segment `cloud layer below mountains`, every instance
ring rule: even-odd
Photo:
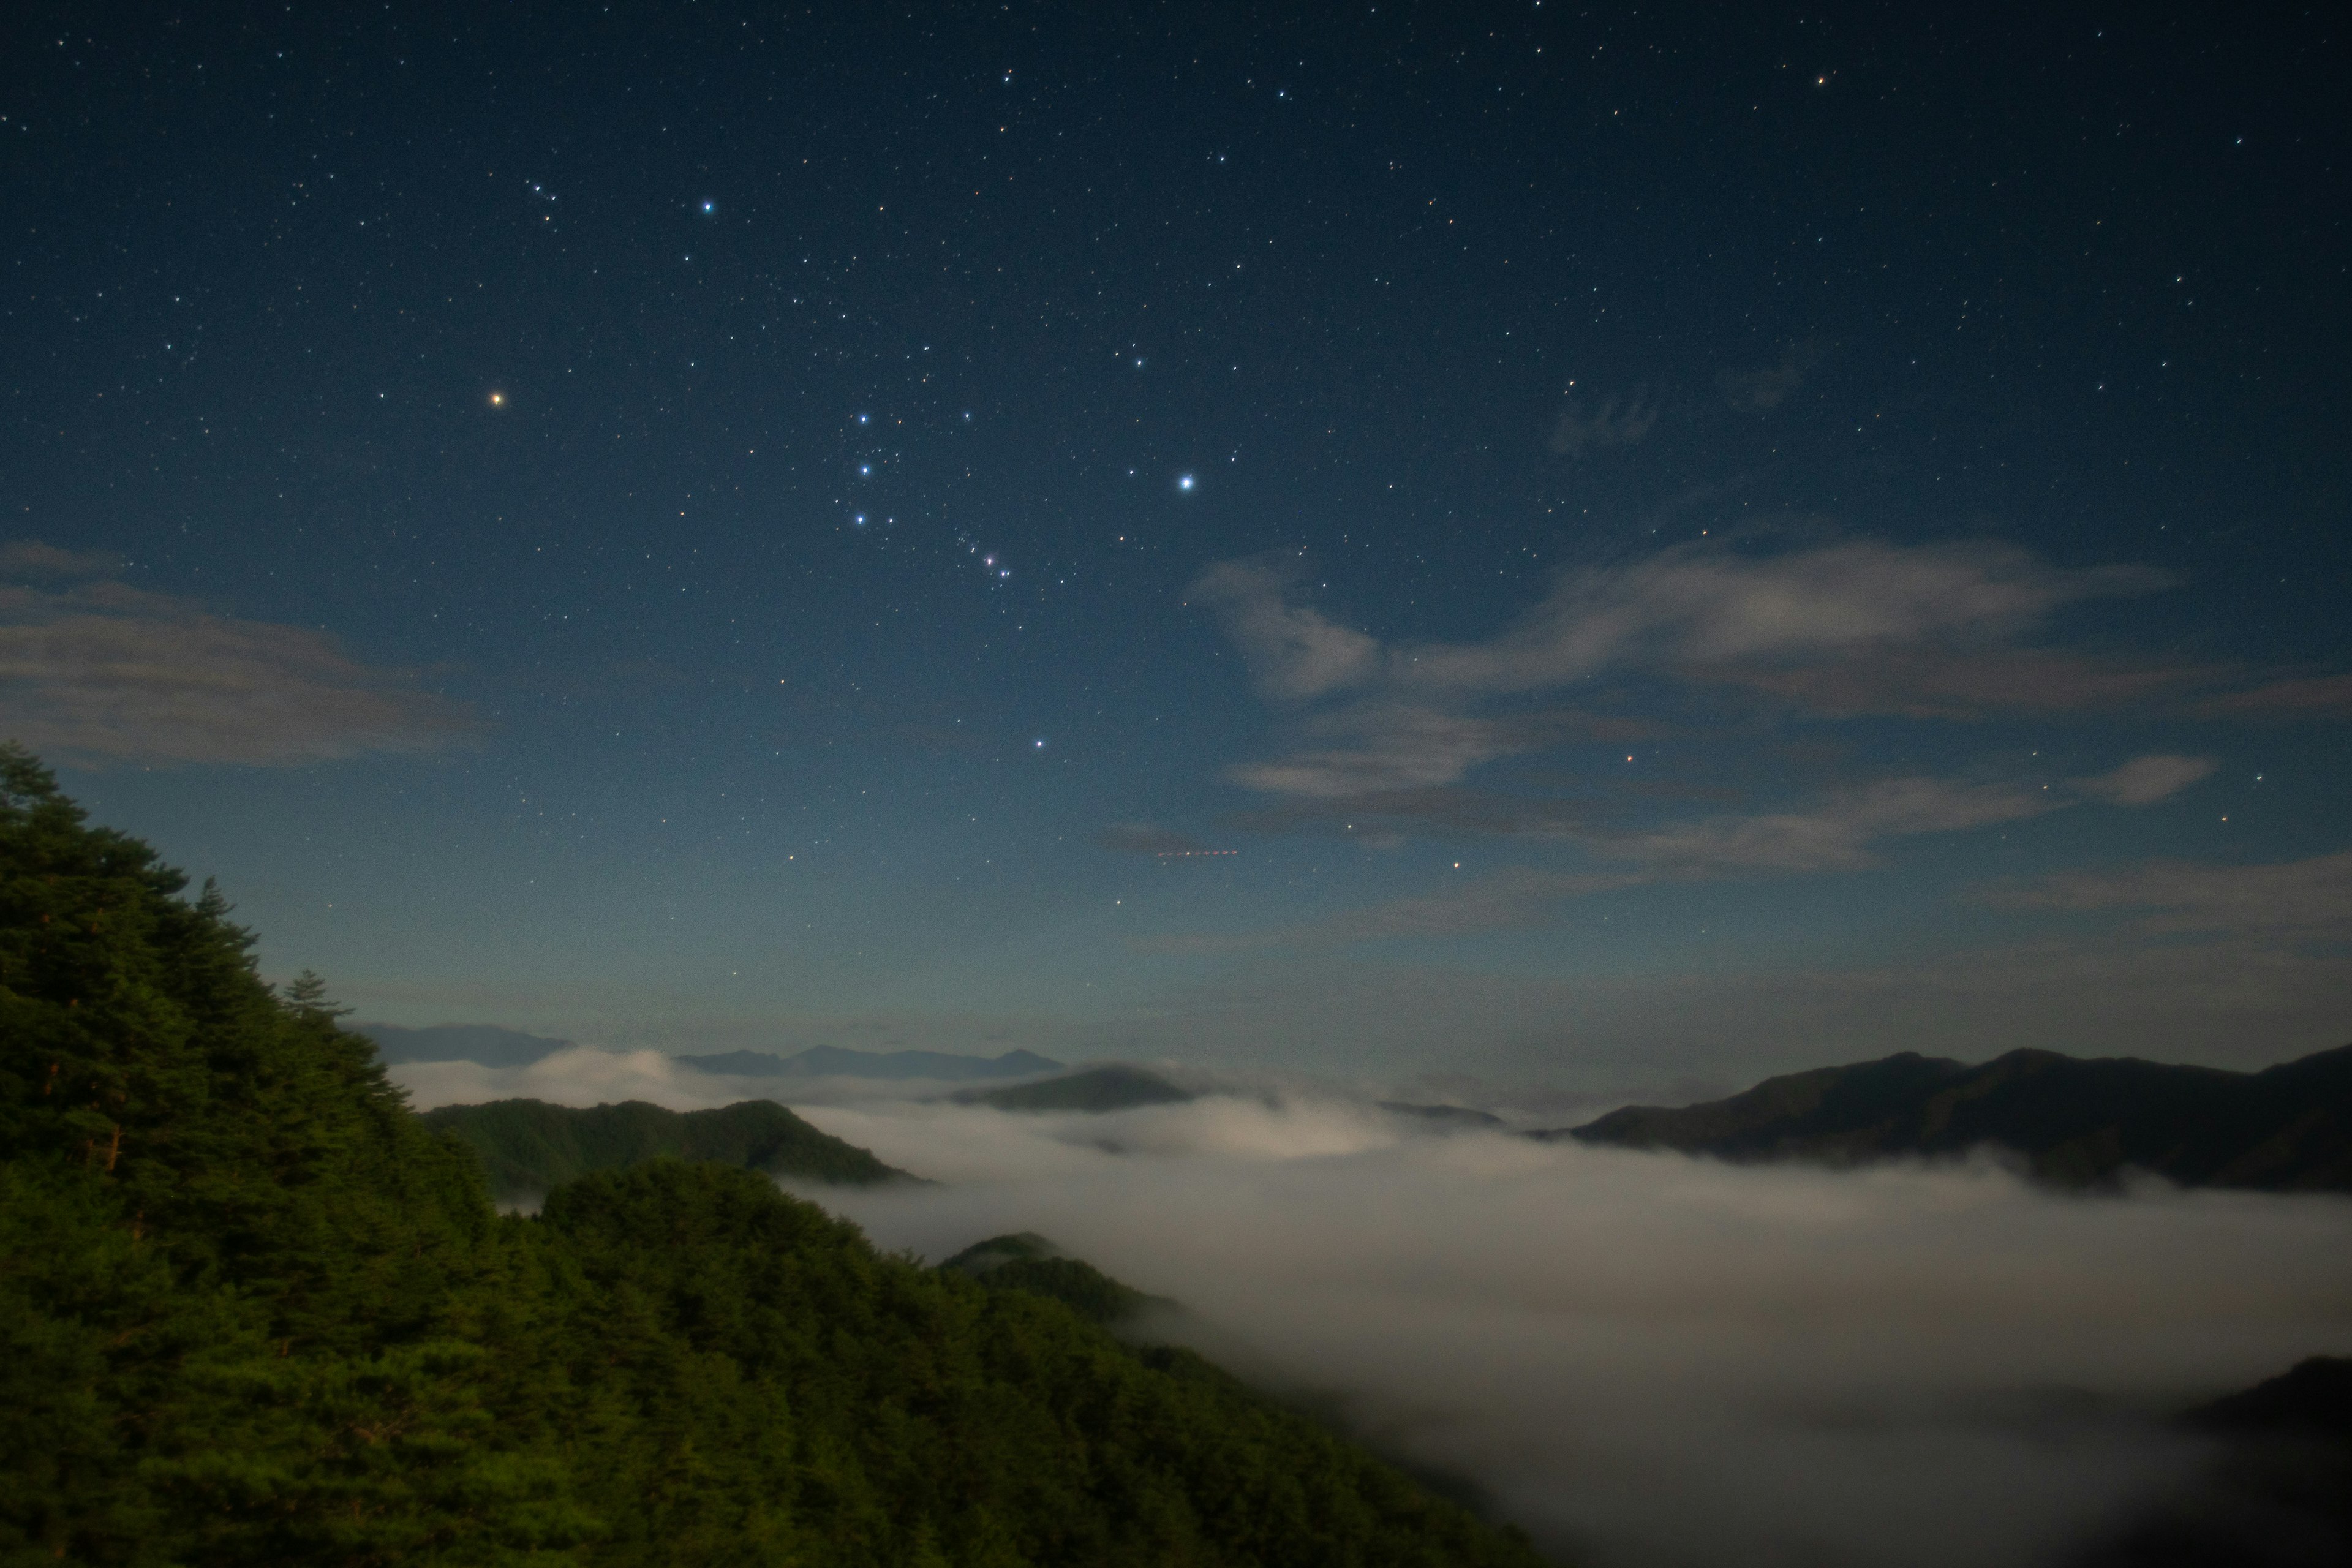
[[[1599,1563],[1982,1565],[2049,1562],[2192,1474],[2207,1455],[2150,1417],[2267,1376],[2312,1353],[2352,1352],[2352,1203],[2147,1190],[2113,1200],[2039,1194],[1993,1165],[1872,1170],[1735,1169],[1684,1158],[1546,1145],[1495,1135],[1426,1137],[1370,1108],[1339,1100],[1222,1098],[1106,1116],[1012,1116],[976,1108],[901,1102],[811,1108],[809,1119],[891,1162],[950,1184],[918,1194],[822,1194],[884,1245],[939,1258],[985,1236],[1028,1228],[1199,1315],[1214,1354],[1340,1406],[1360,1429],[1413,1461],[1475,1480],[1504,1515]]]

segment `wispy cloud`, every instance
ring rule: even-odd
[[[1474,717],[1428,703],[1371,701],[1314,717],[1302,724],[1303,747],[1274,762],[1238,765],[1228,776],[1260,792],[1285,795],[1334,798],[1376,793],[1420,790],[1453,784],[1481,763],[1546,749],[1568,740],[1645,735],[1654,728],[1566,710]]]
[[[121,569],[121,558],[108,552],[71,551],[30,539],[0,542],[0,581],[79,579],[109,575]]]
[[[1093,838],[1099,847],[1121,853],[1148,856],[1192,855],[1202,853],[1208,847],[1192,837],[1149,823],[1118,823],[1107,825],[1097,831]]]
[[[1484,640],[1389,643],[1286,599],[1296,562],[1281,558],[1222,563],[1202,573],[1191,592],[1223,620],[1265,695],[1296,715],[1291,744],[1278,754],[1228,769],[1233,781],[1286,800],[1401,802],[1462,784],[1480,766],[1583,740],[1631,742],[1655,731],[1639,721],[1527,704],[1574,689],[1582,700],[1601,676],[1664,679],[1695,688],[1740,689],[1828,715],[1891,714],[1962,718],[2113,704],[2179,686],[2200,672],[2096,659],[2013,646],[2070,603],[2160,588],[2164,576],[2139,566],[2061,569],[2014,547],[1985,543],[1915,546],[1845,542],[1766,556],[1709,545],[1675,547],[1630,563],[1564,573],[1532,609]]]
[[[1379,643],[1370,635],[1334,624],[1316,609],[1286,604],[1283,595],[1298,574],[1295,557],[1268,556],[1213,564],[1194,580],[1188,594],[1216,614],[1245,658],[1263,693],[1276,700],[1294,700],[1317,697],[1369,679],[1377,672]]]
[[[318,629],[215,616],[192,601],[101,580],[59,590],[0,585],[0,731],[56,760],[87,766],[125,763],[299,764],[385,752],[428,752],[478,734],[480,721],[464,704],[416,689],[407,672],[366,666]]]
[[[2218,932],[2234,934],[2297,932],[2352,935],[2352,851],[2288,861],[2245,865],[2182,861],[2153,861],[2119,870],[2070,871],[2026,883],[1987,889],[1984,900],[2002,907],[2076,911],[2139,910],[2138,928],[2151,933]]]
[[[2153,754],[2135,759],[2105,774],[2071,781],[2074,787],[2087,796],[2117,805],[2137,806],[2157,804],[2210,775],[2219,765],[2214,758],[2168,754]]]
[[[1801,388],[1821,358],[1819,348],[1809,342],[1793,344],[1777,365],[1751,370],[1725,369],[1717,376],[1717,390],[1733,407],[1747,412],[1766,412],[1776,408]]]
[[[1874,863],[1874,844],[1888,838],[1945,833],[2035,817],[2072,803],[2069,798],[2049,790],[2015,783],[1969,783],[1926,776],[1885,780],[1835,792],[1808,810],[1752,814],[1727,814],[1612,837],[1588,840],[1597,854],[1644,863],[1663,872],[1709,874],[1757,870],[1803,872],[1855,868]]]
[[[1464,885],[1422,895],[1397,899],[1315,920],[1264,928],[1253,931],[1183,933],[1142,940],[1133,945],[1140,952],[1190,954],[1226,953],[1280,948],[1331,947],[1387,939],[1438,939],[1547,924],[1559,904],[1573,899],[1630,888],[1656,879],[1642,872],[1560,873],[1515,866],[1470,879]]]
[[[1633,445],[1644,438],[1658,422],[1658,406],[1645,387],[1639,387],[1623,399],[1612,395],[1590,406],[1572,395],[1560,411],[1546,447],[1554,455],[1578,460],[1587,450]]]
[[[2352,715],[2352,673],[2324,676],[2280,679],[2241,690],[2211,697],[2200,703],[2195,710],[2199,716],[2219,718],[2327,718]]]
[[[1737,663],[1687,665],[1681,673],[1694,682],[1737,688],[1785,702],[1804,713],[1829,718],[1876,716],[1970,721],[2008,713],[2055,714],[2116,710],[2203,688],[2229,678],[2230,672],[2210,665],[2084,656],[2049,648],[1878,647],[1865,658],[1768,664]]]
[[[1706,546],[1679,546],[1630,565],[1566,573],[1538,605],[1495,637],[1480,643],[1407,645],[1390,655],[1391,678],[1407,689],[1478,693],[1538,691],[1613,668],[1650,666],[1682,670],[1745,665],[1765,667],[1958,640],[1990,642],[2029,631],[2063,605],[2090,598],[2144,593],[2166,585],[2164,574],[2139,566],[2060,569],[2014,547],[1986,543],[1903,547],[1864,540],[1761,558]]]

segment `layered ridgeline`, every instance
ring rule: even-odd
[[[1676,1151],[1738,1161],[1797,1159],[1844,1164],[1895,1156],[1955,1156],[1987,1145],[2019,1155],[2037,1180],[2074,1188],[2109,1184],[2133,1170],[2152,1173],[2184,1184],[2284,1191],[2352,1191],[2352,1046],[2250,1073],[2121,1058],[2079,1059],[2041,1050],[2016,1050],[1979,1067],[1913,1054],[1775,1078],[1731,1099],[1682,1108],[1625,1107],[1581,1127],[1534,1134],[1540,1139]]]
[[[557,1187],[535,1219],[495,1215],[472,1151],[408,1111],[364,1039],[341,1030],[312,981],[273,994],[217,895],[183,901],[184,880],[134,839],[89,826],[30,757],[0,750],[0,1560],[166,1565],[270,1563],[984,1564],[1533,1564],[1530,1549],[1181,1352],[1131,1350],[1058,1301],[878,1255],[858,1232],[744,1169],[663,1160]]]
[[[675,1057],[678,1063],[705,1072],[742,1077],[802,1079],[835,1077],[896,1081],[1026,1078],[1060,1069],[1064,1063],[1021,1048],[991,1058],[919,1049],[871,1052],[819,1045],[788,1056],[749,1050]]]
[[[951,1098],[960,1102],[1016,1111],[1069,1111],[1099,1112],[1153,1105],[1190,1102],[1197,1096],[1141,1068],[1115,1064],[1075,1071],[1059,1077],[995,1089],[960,1090]]]
[[[678,1112],[639,1101],[573,1109],[530,1100],[513,1100],[442,1108],[422,1114],[427,1130],[453,1134],[475,1152],[487,1173],[493,1199],[502,1205],[535,1201],[555,1186],[597,1171],[620,1169],[663,1157],[733,1165],[787,1179],[852,1185],[917,1180],[878,1160],[870,1152],[825,1134],[774,1101],[746,1101],[719,1109]]]

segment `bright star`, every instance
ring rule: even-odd
[[[707,214],[715,212],[715,203],[706,199],[701,205],[701,211]]]
[[[1194,488],[1196,480],[1192,475],[1187,474],[1180,477],[1177,482],[1180,491],[1191,492]]]
[[[492,407],[502,407],[506,400],[504,393],[500,391],[494,391],[488,394],[488,401]]]

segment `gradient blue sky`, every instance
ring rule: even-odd
[[[92,810],[225,886],[277,976],[310,965],[368,1019],[493,1022],[599,1043],[696,1049],[839,1044],[1156,1057],[1472,1087],[1666,1093],[1908,1047],[1979,1058],[2020,1044],[2255,1066],[2352,1038],[2352,661],[2345,45],[2314,12],[2074,6],[1920,22],[1880,10],[1351,6],[1271,21],[1237,8],[953,6],[807,16],[746,5],[427,9],[294,15],[54,6],[7,22],[0,88],[8,256],[0,300],[0,726],[47,756]]]

